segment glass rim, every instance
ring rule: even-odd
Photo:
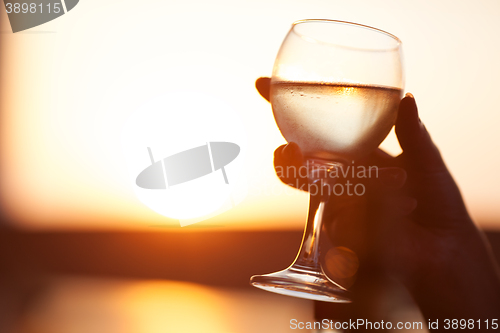
[[[292,31],[300,37],[313,39],[315,39],[311,37],[300,33],[295,30],[295,27],[300,24],[307,23],[314,23],[312,22],[321,23],[332,23],[348,25],[354,26],[374,31],[385,35],[391,38],[396,41],[396,45],[392,48],[386,49],[383,50],[391,50],[398,49],[402,45],[402,41],[396,36],[388,32],[381,29],[362,24],[347,21],[328,19],[301,19],[303,20],[298,20],[292,23],[291,31]],[[343,45],[332,43],[327,43],[333,45],[341,46]]]

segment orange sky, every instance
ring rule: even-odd
[[[403,42],[406,72],[406,90],[415,94],[422,118],[440,148],[461,188],[471,212],[478,223],[486,227],[500,228],[500,210],[497,203],[500,198],[499,155],[496,150],[500,135],[496,127],[500,120],[495,103],[500,73],[500,40],[495,36],[500,29],[500,3],[496,1],[367,1],[259,1],[235,2],[226,0],[177,2],[144,1],[140,6],[124,5],[122,1],[99,2],[86,0],[60,18],[25,32],[11,34],[5,12],[1,10],[2,68],[1,160],[1,190],[4,206],[19,226],[30,228],[148,228],[152,226],[177,226],[178,222],[155,213],[135,198],[123,166],[120,137],[121,129],[128,116],[141,105],[157,95],[177,89],[201,91],[226,101],[243,121],[247,140],[245,177],[249,184],[246,199],[235,208],[206,222],[233,228],[302,228],[307,210],[307,195],[287,189],[276,179],[272,166],[273,149],[285,142],[275,124],[270,107],[255,91],[254,80],[260,76],[270,75],[275,55],[291,23],[302,18],[326,18],[352,21],[381,28],[398,36]],[[396,154],[399,148],[392,133],[382,147]]]

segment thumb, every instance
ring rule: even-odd
[[[402,149],[405,163],[405,168],[408,173],[409,182],[413,183],[411,196],[418,200],[417,212],[421,218],[422,224],[445,225],[470,219],[458,187],[449,172],[436,146],[419,118],[415,100],[411,94],[407,94],[400,103],[398,117],[396,123],[396,133]]]
[[[407,93],[405,97],[401,100],[398,113],[395,130],[397,136],[405,157],[415,166],[424,171],[440,171],[446,168],[445,164],[438,149],[432,140],[427,130],[420,120],[418,115],[418,111],[413,94]]]
[[[270,87],[271,79],[267,77],[261,77],[256,80],[255,86],[260,94],[260,95],[268,101],[270,101]]]

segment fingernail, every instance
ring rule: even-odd
[[[292,142],[289,142],[284,148],[283,152],[285,156],[291,160],[295,160],[295,159],[299,158],[300,153],[300,149],[296,143]]]
[[[293,147],[289,146],[292,144],[288,143],[289,144],[285,145],[282,151],[282,154],[283,156],[288,158],[292,156],[293,152]]]
[[[382,183],[387,186],[392,187],[400,187],[405,183],[407,175],[406,174],[405,170],[398,168],[394,167],[396,168],[388,168],[380,169],[379,174],[379,178]]]
[[[418,118],[418,112],[414,96],[410,93],[406,93],[405,97],[403,98],[401,102],[406,106],[406,108],[410,109],[413,115]]]
[[[408,91],[402,101],[402,105],[406,108],[406,114],[408,118],[413,125],[412,126],[416,134],[419,131],[425,131],[425,129],[421,120],[419,117],[418,109],[416,103],[414,96],[410,93]]]

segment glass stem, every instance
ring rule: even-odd
[[[319,240],[325,213],[325,208],[330,196],[331,186],[331,178],[328,176],[330,171],[339,165],[334,163],[315,160],[307,160],[308,176],[310,199],[308,217],[307,222],[299,252],[292,266],[293,268],[298,269],[313,270],[320,271],[320,261]]]

